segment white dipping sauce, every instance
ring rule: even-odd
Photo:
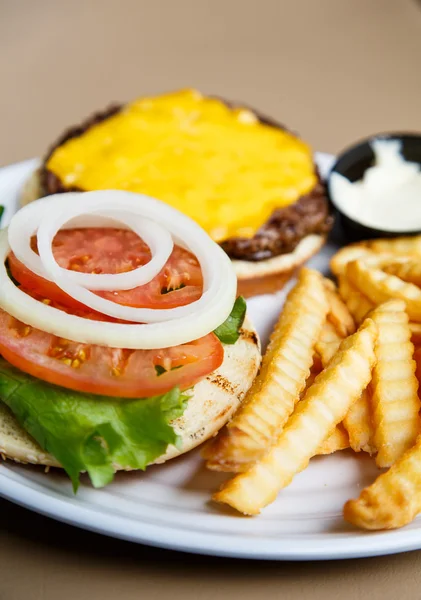
[[[334,172],[330,178],[330,193],[333,201],[337,208],[347,216],[365,225],[387,231],[401,232],[421,229],[421,164],[407,162],[401,155],[401,142],[397,140],[376,140],[371,144],[375,157],[375,164],[366,170],[361,181],[351,182],[343,176]]]

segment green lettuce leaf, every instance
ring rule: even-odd
[[[244,321],[247,307],[245,299],[241,296],[236,299],[231,313],[224,323],[219,326],[214,332],[221,342],[225,344],[235,344],[239,337],[239,332]]]
[[[5,209],[4,206],[0,205],[0,222],[1,224],[2,217]]]
[[[169,444],[177,445],[180,441],[170,422],[182,415],[187,405],[188,397],[176,388],[164,395],[145,399],[127,400],[79,393],[46,383],[22,372],[0,358],[0,398],[11,410],[20,424],[38,443],[44,450],[52,454],[61,464],[71,479],[74,491],[78,490],[80,473],[87,471],[94,487],[102,487],[112,481],[114,474],[114,465],[136,469],[145,469],[148,464],[165,452]]]

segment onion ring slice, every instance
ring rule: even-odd
[[[119,212],[139,214],[141,205],[142,216],[156,222],[167,229],[175,240],[181,240],[184,246],[194,253],[201,266],[204,282],[204,291],[202,297],[189,305],[170,309],[133,309],[146,311],[139,317],[143,324],[102,323],[67,314],[35,300],[16,287],[9,278],[4,263],[10,250],[7,230],[0,232],[0,306],[11,315],[29,325],[55,335],[82,343],[132,349],[156,349],[187,343],[208,334],[221,324],[230,314],[236,295],[236,277],[230,260],[220,247],[193,221],[173,208],[152,198],[122,191],[98,191],[76,194],[71,205],[65,195],[50,196],[34,203],[40,215],[39,240],[40,257],[45,265],[46,255],[48,264],[46,271],[55,276],[53,280],[64,285],[64,291],[74,284],[67,278],[68,272],[61,269],[52,256],[51,244],[55,228],[79,215],[106,214],[107,218],[116,214],[116,205]],[[84,212],[80,209],[82,201],[85,207]],[[82,288],[78,289],[83,292],[92,293]],[[91,227],[93,217],[89,216]]]
[[[148,263],[128,272],[115,274],[94,274],[75,272],[59,267],[62,273],[70,280],[79,286],[90,290],[113,291],[128,290],[149,283],[164,267],[172,252],[174,245],[171,235],[167,230],[152,220],[130,213],[125,213],[121,211],[110,211],[109,217],[101,220],[101,224],[107,227],[121,227],[122,222],[127,229],[132,229],[149,247],[152,257]],[[44,267],[40,258],[32,249],[30,245],[31,238],[36,232],[43,215],[42,207],[36,203],[31,203],[20,211],[12,220],[9,226],[9,243],[16,257],[34,273],[48,280],[53,281]],[[89,223],[89,214],[86,219],[72,222],[72,227],[80,227],[82,222]],[[72,193],[67,195],[79,196],[81,193]],[[96,216],[97,220],[96,227],[100,221]]]

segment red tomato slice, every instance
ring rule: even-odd
[[[118,273],[130,271],[150,261],[150,252],[145,243],[132,231],[115,229],[88,228],[84,229],[63,230],[58,233],[53,242],[53,250],[56,260],[63,268],[89,273]],[[172,308],[188,304],[199,299],[202,293],[203,281],[200,267],[196,258],[185,249],[175,246],[172,254],[162,271],[148,284],[126,291],[112,292],[97,292],[98,295],[119,304],[141,308]],[[14,278],[27,289],[41,297],[55,301],[70,309],[82,310],[87,308],[63,292],[58,286],[31,272],[11,253],[8,258],[10,270]],[[33,237],[32,246],[36,251],[36,241]]]
[[[219,367],[223,360],[223,346],[213,333],[188,344],[157,350],[136,350],[116,349],[72,342],[26,326],[0,309],[0,354],[16,367],[42,380],[78,391],[124,398],[147,397],[164,393],[177,386],[185,390]],[[92,228],[59,231],[53,243],[54,257],[63,268],[91,273],[119,273],[131,270],[150,261],[150,250],[133,232],[125,230]],[[200,298],[203,286],[201,270],[196,258],[187,251],[177,246],[160,274],[149,284],[124,292],[97,292],[101,296],[118,303],[135,307],[170,308],[188,304]],[[68,296],[54,284],[34,274],[10,254],[9,265],[13,276],[21,285],[22,291],[61,310],[87,318],[108,321],[117,321],[91,310]],[[36,251],[36,241],[33,237],[32,246]]]
[[[16,258],[16,256],[11,252],[8,257],[8,265],[13,278],[31,295],[41,300],[44,299],[53,301],[72,310],[80,312],[87,311],[88,307],[69,296],[64,292],[55,284],[35,274]]]
[[[19,289],[38,301],[49,305],[66,313],[81,317],[87,319],[105,322],[126,323],[129,323],[95,311],[79,303],[77,307],[71,308],[55,300],[51,300],[40,295],[22,285],[21,285]]]
[[[198,382],[221,365],[224,354],[222,345],[214,334],[210,334],[198,340],[179,346],[156,350],[134,350],[118,349],[78,343],[63,339],[30,327],[18,321],[0,309],[0,352],[6,360],[21,370],[47,382],[77,391],[116,397],[133,398],[148,397],[165,393],[176,386],[186,389]]]

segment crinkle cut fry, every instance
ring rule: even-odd
[[[335,328],[341,337],[345,337],[355,332],[356,329],[353,317],[340,296],[334,283],[328,279],[324,279],[325,290],[329,306],[327,318],[335,327]]]
[[[399,300],[393,300],[380,306],[372,312],[371,317],[378,326],[378,339],[376,347],[377,362],[374,368],[371,386],[372,392],[374,435],[374,442],[377,449],[376,464],[380,467],[390,467],[409,448],[413,445],[420,430],[419,410],[421,405],[418,395],[418,381],[416,377],[416,363],[413,358],[414,350],[404,302]]]
[[[371,455],[375,454],[376,450],[373,438],[374,433],[373,431],[371,402],[369,386],[362,392],[360,397],[353,403],[343,421],[343,424],[348,434],[351,448],[356,452],[364,451]]]
[[[413,258],[403,261],[399,260],[385,266],[384,269],[386,272],[399,278],[408,283],[412,283],[417,286],[421,288],[421,262],[419,258]]]
[[[365,451],[372,455],[375,451],[373,440],[373,432],[371,412],[371,401],[368,389],[365,389],[357,400],[353,403],[343,421],[343,425],[347,433],[349,445],[355,452]],[[321,357],[323,366],[326,367],[332,358],[337,352],[342,340],[329,323],[325,323],[320,338],[316,345],[316,349]],[[338,439],[342,439],[342,443],[345,443],[344,438],[337,434]]]
[[[374,347],[377,336],[377,327],[371,319],[367,319],[357,332],[343,341],[338,352],[326,368],[318,377],[300,404],[300,409],[294,412],[286,426],[271,449],[255,464],[247,471],[236,476],[225,484],[212,498],[217,501],[228,504],[240,512],[252,515],[257,514],[267,505],[274,501],[279,490],[288,485],[296,474],[306,467],[311,457],[315,455],[323,442],[343,419],[354,401],[359,397],[370,381],[372,368],[375,361]]]
[[[332,272],[337,276],[345,273],[347,264],[352,261],[359,260],[365,261],[371,257],[375,257],[376,254],[388,254],[392,257],[398,255],[417,256],[421,256],[421,236],[408,236],[391,239],[378,239],[360,242],[343,247],[335,254],[331,260],[330,265]]]
[[[363,490],[358,499],[349,500],[344,507],[344,519],[361,529],[376,530],[398,528],[410,523],[421,510],[421,436],[418,436],[415,445],[404,453],[402,457],[395,462],[387,472],[379,476],[372,485]]]
[[[379,305],[392,299],[397,299],[404,300],[407,312],[411,320],[417,322],[421,322],[421,289],[410,283],[404,282],[396,276],[388,274],[380,269],[372,268],[360,261],[350,262],[347,266],[347,274],[352,284],[360,290],[364,290],[365,295],[375,304]]]
[[[339,275],[339,285],[338,289],[341,296],[353,317],[358,326],[376,305],[367,298],[363,293],[350,283],[346,275]],[[411,340],[414,345],[421,345],[421,323],[410,322],[409,324],[412,336]]]
[[[323,325],[320,335],[316,343],[315,348],[319,356],[320,356],[323,368],[325,368],[338,350],[344,336],[340,336],[333,324],[328,321],[326,321]]]
[[[395,238],[375,239],[365,243],[368,248],[374,252],[379,253],[389,253],[401,255],[410,255],[421,256],[421,236],[406,236]]]
[[[358,243],[343,247],[334,255],[330,262],[330,266],[332,273],[338,277],[345,273],[347,264],[352,261],[363,259],[363,260],[369,256],[373,256],[375,253],[367,248],[364,243]]]
[[[342,338],[340,338],[334,326],[327,320],[323,326],[316,348],[316,352],[309,378],[307,380],[305,389],[302,394],[303,398],[309,388],[314,382],[316,378],[338,349]],[[348,434],[342,424],[338,424],[331,434],[318,449],[317,454],[320,455],[331,454],[337,451],[343,450],[350,447],[349,438]],[[298,403],[297,408],[301,405]]]
[[[421,382],[421,347],[419,347],[415,349],[415,351],[413,357],[415,361],[416,365],[416,372],[415,372],[419,385]]]
[[[339,423],[334,430],[330,435],[322,444],[317,451],[317,455],[324,455],[331,454],[337,451],[341,451],[350,447],[349,435],[343,425],[344,424]]]
[[[316,346],[316,350],[321,359],[323,368],[328,364],[339,348],[342,338],[332,323],[327,320],[324,324]],[[338,424],[332,434],[326,439],[318,450],[317,454],[330,454],[350,447],[349,436],[342,424]],[[306,387],[310,387],[308,381]]]
[[[368,299],[359,289],[352,285],[346,275],[339,275],[339,293],[347,306],[355,321],[359,325],[373,308],[375,308],[375,304]]]
[[[272,335],[268,349],[263,359],[261,370],[247,395],[243,404],[232,420],[204,450],[203,455],[208,461],[208,467],[214,470],[242,470],[245,464],[249,464],[257,460],[271,443],[287,421],[300,397],[300,393],[304,390],[313,360],[313,350],[327,313],[328,307],[322,277],[318,272],[308,269],[301,269],[297,284],[289,294],[283,311]]]
[[[414,323],[410,322],[409,325],[411,333],[411,340],[415,347],[416,346],[421,346],[421,323]]]
[[[325,441],[321,445],[318,449],[316,455],[326,455],[350,448],[349,436],[342,423],[339,423]],[[249,467],[249,463],[238,464],[233,466],[228,463],[226,464],[222,463],[218,464],[216,469],[213,468],[213,463],[209,462],[208,467],[212,470],[241,473],[246,471]]]
[[[316,351],[321,340],[326,344],[326,351],[324,347],[323,350],[325,358],[329,357],[325,363],[320,357],[320,353],[316,352],[314,356],[309,378],[307,380],[305,390],[302,392],[301,399],[304,397],[308,390],[314,382],[316,378],[333,355],[337,351],[342,338],[339,337],[337,331],[330,322],[326,321],[323,327],[320,335],[318,344],[316,344]],[[337,451],[343,450],[350,447],[349,438],[348,434],[342,424],[338,424],[331,434],[318,449],[317,454],[320,455],[331,454]],[[298,404],[296,410],[299,408],[300,404]]]
[[[323,368],[321,359],[318,353],[314,351],[313,357],[313,361],[308,378],[307,377],[305,388],[301,391],[299,401],[303,398],[308,389],[313,383],[317,376],[321,372]]]

